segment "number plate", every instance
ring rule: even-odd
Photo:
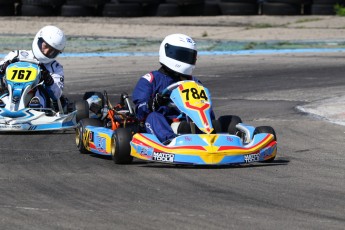
[[[192,105],[197,108],[201,108],[205,106],[204,105],[209,103],[207,95],[203,86],[198,84],[195,82],[189,82],[184,84],[179,87],[179,91],[184,104],[186,104],[187,103]]]
[[[33,81],[36,79],[38,71],[37,70],[37,69],[31,66],[25,67],[11,66],[10,68],[9,66],[6,72],[6,80],[18,83],[24,83],[28,82]]]

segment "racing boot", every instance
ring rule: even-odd
[[[32,98],[29,103],[29,108],[37,108],[35,109],[41,108],[43,107],[41,103],[39,98],[35,96],[35,97]]]

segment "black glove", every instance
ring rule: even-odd
[[[157,93],[154,98],[151,99],[148,104],[149,108],[151,108],[152,111],[156,111],[159,107],[164,106],[166,106],[170,101],[170,97],[167,95],[163,95],[159,93]]]
[[[14,57],[13,59],[9,60],[8,60],[1,65],[0,68],[0,74],[5,74],[6,68],[9,67],[7,66],[11,64],[19,61],[18,57]]]
[[[0,68],[0,72],[1,76],[3,74],[5,74],[6,68],[7,68],[10,63],[11,65],[11,61],[7,61],[1,65]]]
[[[43,66],[43,68],[41,65],[41,78],[46,86],[50,86],[54,84],[54,80],[47,69]]]

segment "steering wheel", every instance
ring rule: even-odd
[[[168,86],[162,91],[162,95],[168,95],[172,92],[171,91],[178,87],[182,84],[188,82],[195,82],[190,80],[186,80],[184,81],[179,81]]]

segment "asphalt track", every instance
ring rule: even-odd
[[[270,125],[276,130],[278,138],[278,154],[274,163],[224,167],[181,167],[137,161],[130,165],[116,165],[108,158],[80,154],[75,145],[73,131],[51,134],[0,134],[0,229],[7,229],[266,229],[345,229],[345,165],[344,148],[345,126],[337,125],[319,117],[304,113],[299,109],[309,104],[343,95],[345,84],[345,67],[343,53],[317,54],[300,54],[200,56],[195,74],[211,90],[216,115],[231,114],[239,115],[244,122],[254,125]],[[85,58],[61,58],[66,74],[66,95],[71,99],[79,99],[86,90],[107,91],[114,102],[122,91],[131,92],[139,76],[158,67],[157,57],[89,57]]]

